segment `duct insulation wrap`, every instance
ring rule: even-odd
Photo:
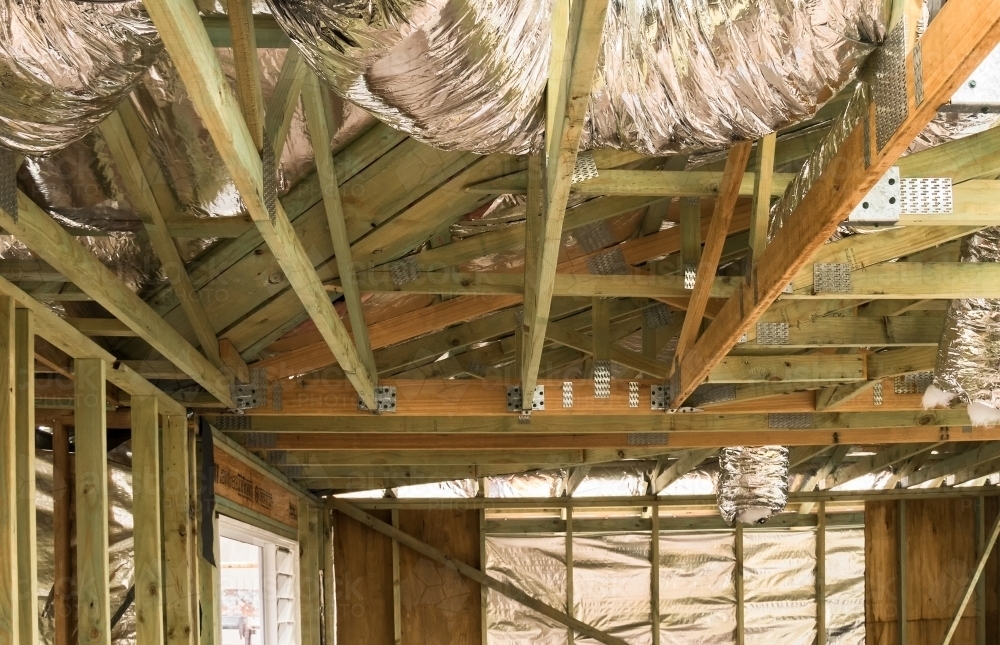
[[[719,454],[719,479],[717,496],[720,513],[725,521],[732,526],[736,521],[745,524],[763,524],[770,518],[784,509],[787,501],[789,461],[787,448],[782,446],[744,447],[746,446],[723,448]]]
[[[950,404],[956,398],[967,405],[974,425],[995,425],[1000,422],[1000,299],[974,298],[950,301],[946,314],[944,330],[938,349],[933,382],[924,395],[924,408]],[[961,262],[1000,262],[1000,227],[990,227],[973,234],[962,240]]]
[[[583,148],[622,148],[649,155],[699,148],[727,147],[733,140],[751,140],[809,117],[854,77],[861,62],[884,37],[889,3],[882,0],[759,0],[751,3],[728,0],[623,0],[608,3],[602,47],[583,136]],[[516,0],[267,0],[273,14],[314,71],[344,97],[419,140],[444,149],[522,154],[541,147],[545,115],[542,97],[546,86],[554,1]]]
[[[39,155],[56,151],[81,138],[107,117],[142,78],[161,50],[159,35],[138,2],[111,3],[73,2],[62,0],[0,0],[0,112],[0,145],[26,154]]]

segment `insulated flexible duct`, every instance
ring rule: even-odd
[[[787,501],[789,460],[787,448],[782,446],[765,446],[761,447],[730,447],[722,449],[719,454],[719,467],[720,471],[717,496],[720,513],[726,523],[763,524],[771,517],[784,509]]]
[[[946,314],[944,331],[938,349],[933,382],[924,395],[924,408],[948,405],[956,398],[967,405],[973,425],[995,425],[1000,422],[1000,299],[975,298],[950,301]],[[1000,262],[1000,227],[989,227],[963,239],[961,262]]]
[[[752,139],[810,116],[852,78],[862,60],[884,36],[887,4],[881,0],[611,0],[608,6],[601,57],[584,134],[585,148],[616,147],[651,155],[702,147],[727,147],[732,140]],[[302,52],[310,67],[337,91],[391,125],[437,147],[478,152],[524,153],[540,145],[544,116],[541,101],[547,78],[552,1],[509,0],[267,0],[278,22]]]
[[[0,0],[0,146],[27,154],[46,154],[62,148],[85,135],[102,121],[143,76],[161,49],[158,33],[142,10],[141,1],[110,4],[78,2],[63,0]]]

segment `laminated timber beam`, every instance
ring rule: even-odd
[[[923,101],[917,105],[914,100],[914,69],[912,53],[905,58],[907,115],[881,146],[873,138],[879,126],[865,84],[853,99],[842,121],[832,132],[841,132],[839,149],[808,188],[799,203],[791,206],[788,220],[759,259],[745,288],[731,298],[678,368],[670,394],[672,407],[679,407],[718,362],[779,295],[853,209],[905,150],[917,135],[936,114],[937,107],[946,101],[1000,40],[1000,0],[977,2],[970,0],[954,0],[946,5],[927,29],[920,41],[921,66],[920,88]],[[866,163],[865,149],[870,150]]]
[[[19,217],[16,221],[5,211],[0,210],[0,224],[41,257],[63,274],[76,276],[82,288],[113,315],[127,325],[164,357],[182,369],[213,396],[229,407],[235,407],[229,388],[229,378],[201,354],[95,257],[25,195],[18,192]],[[11,292],[23,307],[33,308],[15,294]],[[24,292],[3,281],[25,297],[31,299]]]
[[[572,3],[557,3],[552,17],[552,45],[549,63],[544,154],[544,163],[535,158],[531,173],[526,237],[524,343],[520,384],[523,392],[533,392],[536,384],[550,311],[567,202],[600,49],[608,0],[580,0]]]
[[[346,375],[370,411],[375,409],[375,378],[365,366],[333,306],[301,241],[296,234],[280,201],[275,196],[272,208],[266,203],[262,159],[236,103],[193,0],[149,0],[145,6],[185,84],[195,106],[203,120],[250,214],[288,281]]]
[[[329,507],[385,535],[394,541],[480,584],[515,601],[540,614],[569,628],[579,634],[609,645],[625,645],[625,641],[609,635],[602,631],[538,600],[511,584],[497,579],[448,555],[387,523],[383,522],[343,500],[332,498],[328,502]]]
[[[123,364],[115,357],[92,341],[48,308],[9,282],[0,278],[0,294],[11,297],[18,307],[32,310],[36,335],[74,359],[97,358],[107,363],[107,381],[133,396],[149,395],[157,398],[162,410],[181,416],[186,414],[185,407],[151,384],[129,367]]]

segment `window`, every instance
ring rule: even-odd
[[[221,516],[219,522],[220,611],[221,615],[222,645],[293,645],[298,642],[298,604],[297,593],[298,547],[297,543],[264,530]]]

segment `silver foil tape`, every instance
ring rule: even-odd
[[[739,522],[747,524],[765,523],[769,518],[783,510],[787,502],[789,461],[787,448],[782,446],[744,447],[726,447],[719,452],[720,473],[717,496],[720,514],[728,524]]]
[[[158,34],[143,10],[141,2],[103,3],[54,0],[0,0],[0,124],[0,145],[28,154],[46,154],[60,149],[87,134],[108,116],[141,79],[162,49]]]
[[[733,140],[752,139],[808,117],[851,78],[864,58],[884,38],[888,4],[880,0],[766,0],[727,4],[724,10],[713,0],[670,2],[636,1],[608,4],[601,55],[585,127],[583,148],[618,147],[652,155],[686,148],[727,147]],[[444,149],[523,154],[541,148],[544,119],[542,96],[546,84],[553,2],[470,0],[267,0],[273,14],[314,71],[344,97],[418,139]]]
[[[945,324],[936,359],[933,384],[940,390],[957,396],[965,403],[979,402],[994,408],[1000,408],[1000,305],[999,299],[976,298],[950,301],[945,319]],[[961,262],[1000,262],[1000,227],[989,227],[963,239]]]

